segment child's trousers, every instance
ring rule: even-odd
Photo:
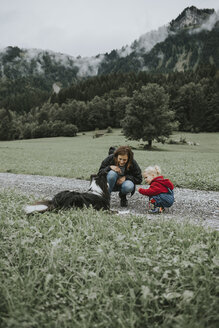
[[[173,205],[174,201],[174,194],[173,190],[172,190],[168,188],[168,193],[162,193],[158,195],[150,197],[149,199],[152,204],[157,207],[163,207],[163,208],[167,207],[171,207]]]

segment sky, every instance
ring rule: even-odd
[[[111,52],[114,49],[120,49],[124,46],[129,45],[135,40],[147,32],[155,30],[164,25],[168,24],[171,20],[176,18],[188,6],[195,6],[199,9],[208,8],[214,8],[217,12],[219,9],[219,0],[195,0],[191,1],[183,0],[0,0],[0,29],[1,33],[0,42],[0,49],[4,48],[8,46],[17,46],[21,48],[34,48],[52,51],[70,55],[75,57],[79,56],[88,57]]]

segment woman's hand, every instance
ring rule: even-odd
[[[126,179],[126,177],[124,176],[119,178],[118,178],[116,183],[119,185],[121,185]]]
[[[112,165],[110,166],[111,170],[115,171],[115,172],[120,174],[121,172],[120,168],[118,166]]]

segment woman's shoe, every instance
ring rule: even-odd
[[[120,194],[119,193],[120,201],[120,206],[123,207],[127,207],[128,206],[128,202],[126,198],[126,195]]]

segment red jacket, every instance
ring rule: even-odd
[[[158,176],[151,181],[150,186],[148,189],[139,188],[139,193],[143,195],[149,196],[149,197],[157,195],[161,193],[167,193],[168,191],[167,187],[168,188],[172,190],[174,189],[174,186],[172,182],[168,179],[164,179],[163,176]]]

